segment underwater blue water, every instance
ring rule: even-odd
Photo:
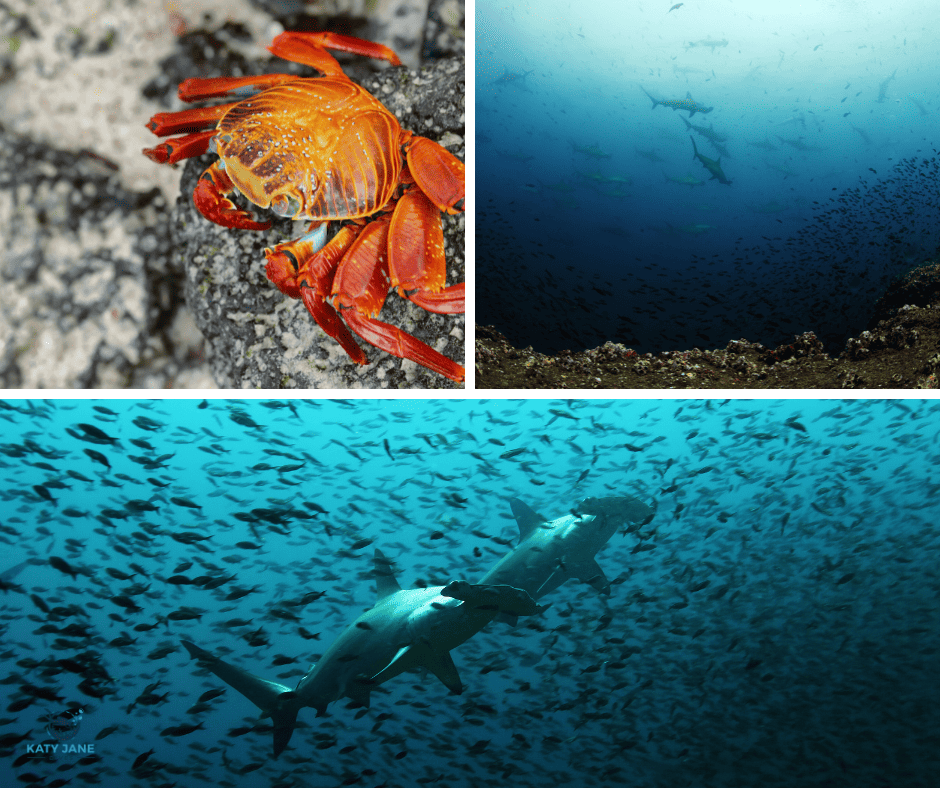
[[[865,328],[878,298],[893,278],[932,257],[940,246],[937,66],[934,31],[940,22],[938,7],[925,3],[860,0],[802,3],[685,3],[671,12],[669,2],[479,2],[476,7],[476,71],[478,323],[494,325],[517,346],[532,344],[537,350],[582,349],[616,340],[641,352],[719,346],[743,337],[772,347],[812,330],[833,350],[841,350],[846,338]],[[693,140],[699,154],[719,163],[726,185],[694,157]],[[696,102],[686,108],[654,105],[647,93],[657,100]]]
[[[2,491],[0,756],[9,784],[134,786],[543,785],[648,786],[935,786],[940,757],[936,736],[940,699],[937,465],[940,460],[940,403],[909,400],[256,401],[10,400],[0,403]],[[512,629],[496,622],[452,653],[465,689],[454,697],[433,676],[403,675],[374,690],[369,711],[340,700],[320,719],[307,707],[287,751],[272,761],[270,731],[252,704],[232,689],[193,711],[200,694],[226,685],[190,660],[179,640],[190,640],[254,674],[292,686],[347,624],[374,602],[371,552],[378,547],[393,561],[402,588],[480,578],[519,537],[507,501],[516,496],[549,520],[564,517],[581,498],[634,495],[657,511],[638,531],[615,535],[596,557],[613,586],[609,599],[572,580],[540,601],[551,608]],[[69,744],[95,749],[23,761],[27,746],[51,741],[43,716],[60,714],[72,704],[85,710]],[[293,610],[297,620],[272,617],[275,603],[313,593],[323,595]],[[232,578],[214,590],[166,582],[170,576]],[[179,737],[160,732],[188,724],[202,727]],[[85,424],[120,442],[100,444]],[[240,599],[225,599],[235,588],[254,590]],[[74,578],[49,563],[63,558]],[[179,621],[181,609],[201,617]],[[113,601],[131,599],[137,612]]]

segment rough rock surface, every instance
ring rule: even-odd
[[[526,349],[513,348],[493,327],[478,326],[476,334],[476,386],[481,389],[514,388],[719,389],[940,389],[940,265],[930,263],[911,272],[893,284],[878,303],[869,329],[847,341],[845,349],[836,358],[827,354],[813,332],[805,333],[772,350],[743,339],[729,342],[725,348],[670,351],[657,354],[639,354],[621,344],[609,342],[600,347],[579,353],[563,352],[551,357]]]
[[[180,275],[169,267],[170,242],[165,202],[159,189],[137,192],[124,188],[112,167],[92,154],[61,151],[0,130],[0,222],[5,229],[3,253],[0,257],[0,385],[6,388],[114,388],[177,385],[211,387],[213,382],[199,371],[198,357],[201,340],[191,320],[181,313]]]

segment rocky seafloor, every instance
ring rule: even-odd
[[[722,349],[697,349],[640,354],[613,341],[591,350],[545,355],[532,350],[513,348],[493,326],[476,327],[476,386],[480,389],[615,389],[940,389],[940,263],[930,262],[896,279],[878,302],[866,330],[847,340],[842,352],[830,354],[813,332],[806,332],[773,349],[745,339],[731,341]]]

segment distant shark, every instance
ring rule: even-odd
[[[504,73],[497,79],[489,83],[492,85],[501,85],[514,84],[518,83],[520,88],[524,85],[524,81],[527,76],[533,72],[533,70],[525,71],[520,73],[511,71],[504,67]]]
[[[670,107],[676,110],[685,110],[689,112],[689,118],[697,112],[704,114],[710,113],[715,107],[706,107],[695,102],[688,91],[685,99],[663,100],[657,100],[641,86],[641,90],[653,101],[652,110],[658,105]]]
[[[728,140],[728,136],[715,131],[712,123],[708,127],[692,124],[687,120],[682,118],[688,130],[694,130],[712,143],[722,143]]]
[[[588,498],[575,506],[571,513],[550,521],[516,498],[510,499],[510,505],[520,531],[519,544],[481,578],[480,583],[502,586],[510,582],[513,587],[527,592],[536,600],[555,590],[571,578],[588,584],[602,595],[610,595],[610,583],[594,556],[622,526],[629,529],[629,523],[639,523],[633,531],[652,518],[654,510],[634,497],[609,497],[605,498]],[[515,624],[515,615],[507,610],[499,613],[496,619]]]
[[[727,47],[729,42],[725,39],[719,40],[703,39],[698,41],[689,41],[685,48],[688,49],[701,46],[702,47],[710,47],[714,53],[715,47]]]
[[[796,138],[797,139],[784,138],[777,135],[777,137],[781,142],[790,146],[797,150],[805,152],[822,151],[828,149],[824,147],[810,145],[804,142],[803,141],[802,137]]]
[[[668,176],[664,171],[663,174],[667,181],[676,183],[682,185],[687,185],[691,187],[705,185],[705,181],[695,178],[693,175],[689,174],[680,178],[675,178]]]
[[[377,598],[375,606],[350,623],[294,688],[258,677],[231,664],[188,641],[182,641],[190,655],[204,667],[245,696],[273,722],[273,752],[275,759],[287,747],[293,732],[298,712],[303,707],[313,707],[323,717],[329,704],[345,696],[368,708],[372,688],[409,670],[426,667],[454,694],[462,693],[462,683],[449,652],[477,633],[498,615],[524,616],[539,612],[533,599],[526,591],[499,585],[474,585],[464,582],[453,582],[446,586],[402,590],[390,571],[390,564],[377,549],[375,555]]]
[[[731,185],[731,181],[727,179],[720,166],[720,157],[717,161],[699,153],[696,146],[694,138],[690,136],[690,139],[693,143],[694,154],[693,158],[697,158],[711,174],[713,179],[717,179],[722,184]]]
[[[883,103],[886,98],[886,93],[888,86],[895,78],[897,68],[893,73],[880,84],[879,89],[879,95],[877,101],[879,103]]]
[[[597,159],[611,158],[610,154],[606,153],[596,145],[586,146],[580,146],[572,140],[569,140],[573,150],[584,155]]]

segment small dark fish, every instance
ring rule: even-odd
[[[78,427],[89,436],[98,442],[111,444],[118,443],[117,439],[113,438],[98,428],[93,425],[85,424],[77,424]]]
[[[500,455],[500,459],[510,459],[528,451],[526,448],[517,448],[503,453]]]
[[[390,459],[394,461],[394,457],[392,453],[388,439],[383,440],[384,447]]]
[[[151,750],[147,752],[137,756],[132,765],[132,769],[135,769],[141,766],[150,756],[154,754],[155,750],[151,748]]]
[[[846,574],[839,579],[836,583],[836,585],[841,585],[846,583],[850,581],[854,578],[855,572]]]
[[[111,466],[106,456],[97,451],[87,448],[82,451],[94,461],[105,466],[110,470]]]
[[[138,427],[149,431],[155,431],[164,428],[166,425],[141,415],[133,420],[133,424]]]
[[[78,578],[78,572],[63,559],[52,555],[49,560],[49,564],[59,571],[70,576],[73,580]]]
[[[260,425],[259,425],[247,415],[239,411],[233,411],[228,414],[230,419],[240,425],[255,429],[260,429]]]
[[[204,729],[201,721],[198,725],[186,724],[169,727],[161,731],[161,736],[169,736],[176,737],[186,735],[198,730]]]
[[[57,501],[51,494],[47,488],[43,485],[33,485],[32,488],[40,497],[56,505],[57,505]]]
[[[349,549],[354,550],[358,550],[364,548],[373,543],[374,540],[369,538],[365,538],[357,541],[351,545]]]
[[[187,498],[179,497],[171,497],[171,502],[177,505],[189,508],[201,510],[201,506],[193,502]]]

